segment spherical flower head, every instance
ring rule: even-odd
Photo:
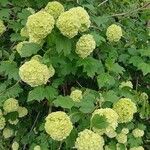
[[[19,145],[18,142],[14,141],[16,142],[13,142],[12,146],[12,150],[18,150],[19,149]]]
[[[40,62],[42,62],[42,56],[38,55],[34,55],[31,59],[32,60],[36,60]]]
[[[93,112],[92,117],[97,114],[101,116],[105,116],[107,120],[108,124],[108,126],[104,129],[98,129],[94,127],[93,130],[101,135],[105,133],[105,134],[109,134],[108,133],[110,130],[113,134],[114,133],[113,135],[115,135],[114,130],[115,130],[118,125],[118,121],[117,123],[118,119],[118,115],[113,109],[109,108],[103,108],[105,109],[100,108],[102,109],[98,109]]]
[[[76,44],[76,48],[75,52],[80,56],[78,57],[85,58],[91,54],[95,48],[96,47],[96,43],[92,35],[88,34],[81,36],[77,43]]]
[[[1,130],[5,127],[6,123],[6,121],[4,117],[2,116],[0,116],[0,130]]]
[[[71,121],[68,115],[64,112],[58,111],[59,112],[54,112],[50,114],[46,117],[45,129],[48,134],[49,134],[51,138],[57,141],[61,141],[65,139],[69,136],[70,133],[73,128],[72,122]]]
[[[137,108],[135,103],[130,100],[132,99],[126,98],[122,98],[118,101],[116,101],[118,102],[114,104],[113,109],[118,113],[119,117],[118,122],[121,123],[125,123],[130,122],[133,118],[134,113],[135,113],[137,112]]]
[[[75,102],[80,102],[82,98],[82,91],[77,89],[73,91],[72,91],[70,95],[70,98]]]
[[[16,124],[20,121],[18,119],[14,120],[9,119],[8,122],[13,125],[18,125]]]
[[[3,105],[3,108],[6,113],[14,112],[17,111],[18,107],[19,107],[18,100],[17,100],[13,98],[10,98],[6,100]]]
[[[41,150],[41,147],[38,145],[37,144],[34,148],[34,150]]]
[[[121,39],[122,35],[122,31],[121,27],[115,24],[112,24],[112,25],[108,27],[106,33],[107,39],[111,42],[117,42]]]
[[[19,106],[17,111],[19,115],[19,118],[21,118],[27,115],[28,113],[28,112],[27,108]]]
[[[133,130],[132,133],[135,138],[142,137],[144,135],[144,131],[137,128]]]
[[[79,29],[81,25],[80,21],[79,20],[77,15],[72,13],[73,12],[67,11],[65,12],[64,12],[59,16],[57,21],[56,24],[57,27],[63,35],[71,39],[72,38],[78,34]]]
[[[141,93],[140,97],[141,101],[146,100],[148,100],[148,96],[147,93],[143,92],[144,93]]]
[[[20,32],[20,34],[23,38],[24,37],[28,38],[29,36],[28,32],[26,27],[23,27]]]
[[[51,73],[48,67],[45,65],[36,60],[32,59],[29,61],[24,63],[19,69],[19,74],[22,80],[31,86],[31,87],[35,87],[41,85],[46,84],[48,80],[51,76]]]
[[[119,87],[121,88],[128,87],[132,89],[133,87],[133,85],[131,81],[125,81],[127,82],[122,82],[120,86]]]
[[[2,20],[0,20],[0,37],[6,30],[6,28]]]
[[[145,149],[141,146],[137,146],[139,147],[133,147],[128,150],[143,150]]]
[[[127,141],[127,135],[123,133],[119,133],[116,137],[116,138],[119,144],[120,143],[125,144]]]
[[[75,8],[71,8],[69,11],[73,12],[72,13],[77,15],[81,25],[79,29],[79,31],[83,32],[87,31],[90,26],[91,23],[90,18],[87,12],[84,8],[80,7],[73,7]]]
[[[56,19],[60,16],[60,14],[64,12],[64,8],[62,4],[56,1],[52,1],[54,2],[49,2],[45,8],[45,11],[51,15]]]
[[[121,133],[128,134],[129,133],[129,129],[127,128],[123,128],[121,131]]]
[[[107,127],[105,133],[109,138],[113,138],[116,137],[117,133],[115,131],[112,127]]]
[[[78,138],[76,140],[75,144],[75,148],[78,150],[103,150],[104,142],[104,141],[103,137],[102,137],[96,133],[92,132],[91,130],[85,129],[84,131],[80,132]]]
[[[29,35],[29,38],[34,39],[38,40],[36,41],[43,39],[49,34],[50,34],[53,28],[54,28],[54,24],[55,22],[53,16],[52,16],[48,13],[42,10],[38,12],[34,14],[33,13],[30,17],[29,15],[26,25]]]
[[[16,47],[17,52],[21,55],[22,54],[22,50],[21,50],[23,46],[23,44],[30,43],[28,41],[25,41],[18,43]]]
[[[3,133],[4,138],[6,139],[12,137],[14,132],[13,131],[13,130],[8,128],[4,128]]]

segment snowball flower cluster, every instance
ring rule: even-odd
[[[135,138],[142,137],[144,135],[144,131],[137,128],[133,130],[132,133]]]
[[[22,80],[28,84],[32,87],[33,87],[45,84],[47,83],[48,79],[54,75],[54,69],[51,65],[51,68],[49,68],[45,65],[36,60],[32,59],[29,61],[24,63],[19,69],[19,74]]]
[[[82,91],[77,89],[73,91],[72,91],[70,95],[70,98],[75,102],[80,102],[82,98]]]
[[[134,113],[138,112],[137,111],[137,109],[136,104],[131,101],[131,99],[127,98],[121,98],[118,102],[114,104],[113,109],[118,113],[119,117],[118,121],[119,123],[123,123],[130,122],[133,118]]]
[[[122,35],[122,31],[121,27],[115,24],[112,24],[112,25],[108,27],[106,33],[107,39],[111,42],[117,42],[121,39]]]
[[[104,142],[104,141],[103,137],[102,137],[96,133],[92,132],[91,130],[85,129],[84,131],[80,132],[78,138],[76,140],[75,144],[75,148],[78,150],[103,150]]]
[[[64,12],[64,8],[62,4],[56,1],[52,1],[54,2],[49,2],[45,8],[45,11],[51,15],[56,19],[60,16],[60,14]]]
[[[97,114],[101,116],[105,116],[107,120],[107,122],[110,124],[104,129],[98,129],[94,127],[93,126],[93,130],[101,135],[105,133],[107,133],[111,131],[112,132],[115,134],[114,131],[118,125],[118,121],[117,123],[118,119],[118,115],[113,109],[109,108],[103,108],[105,109],[100,108],[102,109],[98,109],[93,112],[92,117]]]
[[[116,138],[119,144],[120,143],[125,144],[127,141],[127,135],[123,133],[118,133],[120,134],[117,134]]]
[[[6,30],[6,28],[2,20],[0,20],[0,37]]]
[[[6,139],[11,137],[12,135],[13,137],[13,133],[14,133],[12,129],[6,128],[4,128],[3,133],[4,138]]]
[[[28,112],[27,108],[19,106],[17,112],[18,110],[19,118],[21,118],[27,115],[28,113]]]
[[[133,85],[131,81],[127,81],[125,82],[126,81],[122,82],[120,86],[119,87],[121,88],[128,87],[132,89],[133,87]]]
[[[30,42],[34,42],[39,41],[43,39],[49,34],[50,34],[53,28],[54,28],[54,24],[55,22],[53,16],[52,16],[48,13],[42,10],[38,12],[29,16],[27,21],[26,25],[28,32],[29,36],[29,40]]]
[[[72,13],[77,15],[81,25],[80,26],[79,31],[83,32],[87,31],[90,26],[91,23],[90,18],[87,12],[84,8],[80,7],[73,7],[75,8],[71,8],[69,11],[73,12]]]
[[[109,138],[113,138],[116,137],[117,134],[115,130],[111,127],[107,127],[105,133]]]
[[[128,134],[129,133],[129,129],[127,128],[123,128],[121,131],[121,133]]]
[[[128,150],[143,150],[145,149],[141,146],[137,147],[133,147]]]
[[[92,35],[88,34],[81,36],[77,43],[76,44],[76,48],[75,52],[80,56],[78,57],[85,58],[92,53],[96,46],[96,43]]]
[[[6,121],[4,117],[2,116],[0,116],[0,130],[1,130],[5,127],[6,123]]]
[[[20,121],[18,119],[14,120],[9,119],[8,122],[13,125],[15,125]]]
[[[38,145],[37,144],[34,148],[34,150],[41,150],[41,147]]]
[[[65,112],[59,111],[58,112],[54,112],[50,114],[46,117],[45,129],[48,134],[49,134],[51,138],[57,141],[61,141],[65,139],[69,136],[70,133],[73,128],[72,122],[71,121],[69,117]]]
[[[12,150],[18,150],[19,149],[19,145],[18,142],[14,141],[16,142],[13,142],[12,146]]]
[[[88,14],[84,8],[80,7],[77,7],[73,8],[63,13],[59,16],[57,21],[56,24],[56,25],[63,35],[69,38],[72,38],[77,35],[79,31],[83,31],[82,32],[87,30],[90,26],[90,21],[89,17],[90,18]]]
[[[6,113],[8,113],[12,112],[17,111],[18,107],[19,107],[18,100],[17,100],[13,98],[10,98],[6,100],[3,105],[3,108]]]
[[[28,32],[26,27],[23,27],[20,32],[20,34],[23,38],[24,37],[28,38],[29,36]]]

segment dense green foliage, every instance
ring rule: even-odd
[[[104,146],[106,150],[123,150],[132,148],[142,146],[147,150],[150,148],[150,103],[149,99],[150,95],[150,13],[150,3],[146,0],[104,0],[60,0],[59,2],[64,6],[65,10],[75,7],[81,6],[88,12],[91,22],[91,26],[84,32],[79,28],[76,35],[70,38],[70,35],[64,36],[58,28],[60,25],[54,26],[54,20],[48,16],[51,21],[50,25],[48,24],[45,33],[39,30],[39,34],[34,35],[36,28],[30,29],[31,39],[29,43],[27,36],[21,36],[20,32],[26,25],[28,17],[44,8],[50,0],[0,0],[0,18],[6,27],[6,31],[0,35],[0,108],[3,112],[3,115],[0,114],[0,150],[9,150],[15,141],[19,143],[19,149],[28,150],[40,150],[38,146],[43,150],[68,150],[75,149],[75,143],[80,145],[80,138],[85,135],[78,136],[78,133],[86,129],[96,132],[101,132],[113,126],[109,125],[114,122],[114,127],[116,137],[110,138],[110,132],[102,134],[105,142]],[[51,129],[45,130],[45,119],[50,113],[63,110],[67,115],[64,124],[63,124],[67,131],[67,135],[62,141],[56,140],[47,134]],[[17,99],[20,106],[28,108],[28,114],[18,118],[19,112],[15,110],[12,112],[7,110],[18,107],[18,104],[14,104],[8,108],[5,102],[10,98]],[[122,30],[122,37],[120,32],[119,37],[113,37],[116,41],[114,42],[109,39],[106,34],[108,27],[113,24],[118,25]],[[6,121],[5,129],[12,129],[14,133],[10,138],[5,138],[7,135],[6,130],[1,130],[1,122],[3,122],[4,116]],[[86,36],[88,42],[82,47],[82,42],[78,44],[78,50],[76,50],[76,44],[86,33],[94,36]],[[33,63],[29,64],[20,71],[19,69],[24,63],[30,61],[35,63],[33,76],[30,68]],[[120,115],[128,121],[114,121],[117,119],[116,112]],[[91,136],[91,140],[96,139],[98,135],[87,130]],[[108,114],[105,115],[105,111],[95,112],[95,110],[103,108],[108,110]],[[117,103],[121,98],[130,99],[122,104]],[[89,53],[83,54],[82,49],[87,46]],[[108,108],[118,109],[119,105],[120,110],[115,112],[110,112]],[[130,133],[122,133],[122,128],[128,128]],[[28,75],[33,77],[32,81],[27,81]],[[42,71],[41,81],[36,82]],[[17,123],[10,123],[10,120],[15,121],[19,119]],[[20,48],[17,44],[24,41],[27,41],[21,44]],[[61,114],[57,117],[56,122],[61,118]],[[32,22],[28,22],[27,26],[31,26]],[[128,138],[125,142],[119,140]],[[41,41],[38,35],[43,36]],[[131,118],[125,117],[130,114]],[[56,123],[51,127],[59,125]],[[75,142],[78,137],[79,142]],[[26,70],[28,74],[24,75]],[[37,145],[37,149],[33,149]],[[22,78],[21,72],[24,76]],[[84,141],[85,144],[89,142]],[[93,149],[88,150],[97,150]]]

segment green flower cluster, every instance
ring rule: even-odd
[[[53,76],[55,72],[54,68],[51,65],[49,68],[45,65],[40,62],[40,61],[33,59],[32,59],[29,61],[24,63],[19,69],[19,74],[22,80],[28,84],[32,87],[33,87],[45,84],[47,83],[49,78]]]
[[[144,131],[137,128],[133,130],[132,133],[135,138],[142,137],[144,135]]]
[[[72,91],[70,95],[70,98],[75,102],[80,102],[82,98],[82,91],[77,89],[73,91]]]
[[[77,150],[103,150],[104,142],[103,136],[102,138],[99,134],[98,134],[91,131],[92,130],[85,129],[84,131],[80,132],[77,139],[76,138],[75,147]]]
[[[117,113],[119,116],[118,122],[121,123],[125,123],[130,122],[133,118],[134,113],[138,112],[137,111],[137,108],[134,102],[130,101],[132,100],[128,98],[121,98],[118,102],[114,104],[113,108]]]
[[[6,28],[2,20],[0,20],[0,37],[6,30]]]
[[[75,52],[80,56],[78,57],[85,58],[92,53],[96,46],[96,43],[92,35],[88,34],[81,36],[77,43],[76,44],[76,51]]]
[[[65,139],[69,136],[71,131],[73,128],[72,122],[71,122],[69,117],[65,112],[57,111],[59,112],[54,112],[50,114],[46,117],[45,130],[50,136],[53,139],[57,141],[61,141]]]

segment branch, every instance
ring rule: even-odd
[[[112,17],[121,16],[122,16],[130,14],[143,10],[150,9],[148,7],[150,4],[150,3],[148,3],[143,6],[134,10],[131,10],[127,12],[119,13],[111,15]]]
[[[98,5],[98,7],[99,7],[107,2],[109,0],[104,0],[103,2]]]

